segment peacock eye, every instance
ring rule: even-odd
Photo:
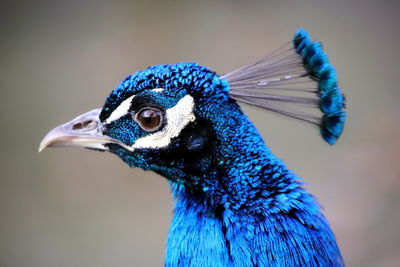
[[[159,110],[152,108],[143,108],[136,114],[135,119],[136,121],[142,129],[148,132],[153,132],[157,130],[162,126],[163,118],[163,113]]]

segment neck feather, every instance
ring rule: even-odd
[[[343,262],[333,234],[315,199],[302,188],[295,175],[286,168],[284,164],[269,151],[255,128],[244,116],[238,108],[224,115],[225,121],[214,121],[217,138],[220,142],[213,148],[218,160],[212,170],[208,171],[200,190],[195,190],[183,184],[172,183],[172,192],[175,203],[174,215],[168,239],[166,265],[170,266],[343,266]]]

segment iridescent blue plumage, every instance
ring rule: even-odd
[[[311,123],[320,127],[323,138],[330,144],[334,144],[342,132],[345,118],[344,107],[344,97],[337,86],[336,72],[329,62],[319,43],[311,42],[305,30],[300,30],[289,46],[264,58],[257,62],[221,76],[207,68],[194,63],[180,63],[172,65],[157,65],[129,76],[109,95],[98,117],[94,119],[91,112],[72,121],[73,128],[79,124],[78,130],[82,132],[82,125],[99,125],[96,129],[83,129],[83,143],[90,139],[86,146],[115,153],[130,166],[153,171],[167,178],[170,183],[175,206],[167,243],[165,266],[344,266],[343,261],[333,233],[316,200],[303,187],[299,177],[289,170],[282,161],[273,155],[254,126],[243,113],[236,100]],[[288,109],[287,106],[315,108],[324,114],[316,117]],[[284,95],[286,91],[307,94],[303,96]],[[86,131],[95,131],[88,137]],[[91,121],[81,122],[89,116]],[[61,126],[66,130],[71,124]]]

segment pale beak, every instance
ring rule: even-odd
[[[121,143],[118,141],[102,134],[102,124],[99,119],[99,116],[101,109],[100,109],[95,109],[77,117],[69,122],[56,127],[49,132],[42,140],[39,147],[39,153],[46,147],[61,147],[68,146],[83,147],[104,150],[109,150],[105,145],[107,143]]]

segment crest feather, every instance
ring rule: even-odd
[[[345,107],[345,98],[339,87],[336,70],[330,63],[327,54],[323,52],[322,44],[311,40],[306,30],[300,29],[295,34],[293,40],[274,52],[252,64],[239,68],[220,77],[228,82],[230,86],[229,96],[234,100],[258,107],[307,122],[318,126],[324,140],[331,145],[335,144],[342,132],[346,118]]]

